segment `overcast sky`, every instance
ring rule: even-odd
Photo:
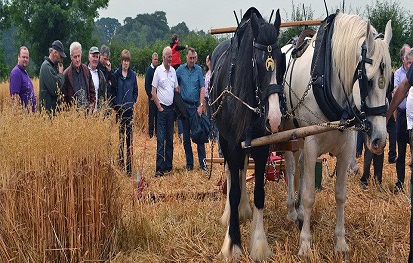
[[[183,1],[177,0],[173,1],[151,0],[140,1],[120,0],[110,0],[108,8],[99,10],[100,18],[105,17],[110,17],[118,19],[121,24],[126,17],[130,17],[135,18],[137,14],[149,13],[150,14],[156,11],[165,11],[169,27],[174,26],[184,21],[190,30],[202,30],[207,31],[212,28],[233,26],[237,25],[233,13],[234,9],[239,17],[240,9],[244,13],[249,7],[253,6],[257,8],[265,18],[269,18],[272,9],[280,9],[280,13],[282,21],[288,21],[291,16],[293,4],[302,7],[303,4],[311,8],[314,12],[313,19],[325,19],[326,13],[323,0],[303,0],[299,1],[279,0],[207,0]],[[365,10],[366,5],[372,5],[377,1],[369,0],[365,1],[361,0],[345,0],[345,11],[354,14],[362,14]],[[343,6],[343,0],[326,0],[327,5],[329,12]],[[411,13],[413,8],[410,0],[397,0],[403,6]]]

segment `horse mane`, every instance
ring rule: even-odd
[[[255,107],[257,106],[255,95],[255,83],[253,83],[253,72],[251,59],[245,59],[253,57],[253,49],[252,42],[254,38],[251,23],[252,16],[256,15],[260,32],[272,32],[268,30],[275,30],[274,25],[267,23],[258,11],[252,6],[244,15],[235,35],[233,41],[239,42],[236,49],[230,48],[231,50],[228,58],[235,57],[236,59],[233,80],[233,92],[246,103]],[[241,140],[245,135],[246,128],[250,125],[253,115],[252,111],[235,99],[232,98],[227,100],[227,105],[233,116],[240,116],[237,118],[226,118],[227,124],[233,130],[237,132],[234,135],[235,140]],[[259,34],[257,41],[261,43],[274,43],[277,39],[277,34],[263,34]],[[273,40],[269,38],[273,36]],[[265,125],[264,121],[261,125]]]
[[[333,62],[343,83],[348,95],[352,92],[353,82],[353,78],[359,59],[361,48],[360,39],[365,38],[366,36],[367,22],[363,20],[360,16],[356,15],[345,14],[340,12],[336,17],[334,27],[334,32],[332,38],[332,54]],[[373,61],[373,68],[372,72],[375,72],[381,63],[376,58],[381,54],[385,54],[384,50],[386,45],[382,44],[377,45],[378,41],[376,39]],[[373,34],[377,34],[376,29],[370,25],[370,29]]]

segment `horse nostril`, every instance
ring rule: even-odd
[[[372,141],[372,145],[374,149],[378,149],[381,141],[381,139],[377,138]]]

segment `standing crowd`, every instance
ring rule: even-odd
[[[106,104],[116,113],[116,119],[119,126],[119,139],[118,164],[128,176],[132,176],[132,158],[134,106],[138,97],[138,86],[136,74],[130,67],[131,53],[126,49],[121,52],[121,65],[116,69],[112,69],[110,59],[110,48],[103,44],[100,50],[95,45],[89,49],[87,62],[82,64],[82,45],[78,42],[72,42],[69,48],[70,65],[64,70],[62,61],[66,56],[62,42],[57,40],[52,43],[48,54],[41,65],[39,75],[39,98],[35,93],[32,82],[26,70],[29,64],[29,49],[24,46],[20,47],[17,59],[17,64],[10,73],[10,94],[13,105],[23,105],[29,112],[44,111],[52,115],[64,108],[73,106],[91,112],[96,112]],[[208,101],[208,92],[211,73],[209,69],[209,56],[206,57],[207,70],[205,76],[202,69],[197,63],[197,54],[195,49],[178,45],[179,37],[174,33],[171,43],[163,49],[161,64],[156,51],[152,54],[151,63],[146,72],[145,79],[145,90],[148,97],[148,138],[156,137],[157,151],[155,176],[162,176],[173,170],[173,140],[176,120],[178,128],[178,137],[184,148],[186,161],[186,168],[189,172],[194,169],[194,161],[191,138],[192,119],[206,114],[211,119]],[[411,137],[410,133],[413,128],[413,96],[409,90],[402,89],[413,61],[413,50],[405,43],[400,50],[401,66],[394,72],[388,93],[388,100],[397,110],[396,119],[393,114],[388,114],[388,123],[389,145],[388,162],[396,164],[397,180],[393,189],[394,193],[403,192],[405,187],[405,170],[407,145],[411,145]],[[371,162],[373,162],[374,180],[381,188],[384,155],[375,155],[364,146],[364,163],[362,176],[360,180],[363,189],[367,189],[369,183]],[[205,143],[196,143],[198,162],[201,170],[207,171]],[[361,156],[363,147],[363,134],[358,132],[356,156]],[[182,101],[184,114],[178,114],[174,108],[177,97]],[[186,63],[181,63],[180,54],[181,50],[186,50]],[[216,139],[218,131],[214,129],[214,138],[209,139]],[[409,161],[409,165],[413,171],[413,164]]]
[[[39,97],[36,96],[32,82],[26,70],[29,64],[29,49],[24,46],[20,47],[17,60],[17,64],[10,73],[10,94],[13,107],[21,105],[29,112],[45,112],[51,116],[62,110],[72,107],[83,110],[88,114],[92,114],[104,108],[114,111],[119,128],[119,146],[117,162],[120,168],[126,171],[127,176],[132,176],[133,142],[133,126],[134,106],[138,97],[138,86],[136,74],[130,67],[131,55],[129,51],[125,49],[121,52],[121,65],[116,69],[112,69],[110,58],[110,48],[103,44],[101,48],[94,46],[89,49],[87,62],[82,64],[82,45],[78,42],[71,43],[69,47],[70,65],[64,70],[63,59],[67,57],[62,41],[56,40],[51,44],[48,54],[41,65],[39,73]],[[191,140],[191,118],[200,117],[207,112],[210,116],[206,99],[204,75],[201,67],[196,64],[197,56],[195,49],[178,45],[178,36],[174,33],[170,45],[165,47],[162,52],[162,62],[158,67],[158,54],[154,52],[151,58],[151,63],[146,72],[145,79],[145,90],[148,97],[149,106],[148,119],[148,135],[150,139],[156,136],[157,146],[156,168],[155,176],[162,176],[172,171],[173,167],[173,148],[174,122],[178,122],[178,137],[184,148],[186,160],[186,170],[194,170],[194,164]],[[207,172],[205,143],[197,143],[199,167]],[[174,103],[178,96],[183,102],[181,109],[181,114],[176,114]],[[187,49],[186,63],[181,64],[180,51]],[[210,71],[207,79],[209,83]]]

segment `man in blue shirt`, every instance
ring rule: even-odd
[[[178,68],[176,73],[182,98],[185,104],[187,110],[188,116],[193,116],[195,113],[201,116],[205,102],[204,98],[205,94],[205,87],[202,68],[195,63],[196,59],[196,53],[194,48],[188,48],[186,59],[187,63],[183,64]],[[183,130],[184,147],[186,158],[186,168],[188,171],[193,169],[194,164],[190,136],[190,118],[182,120]],[[197,144],[198,152],[198,157],[201,169],[207,171],[206,161],[205,163],[206,154],[204,142]]]

